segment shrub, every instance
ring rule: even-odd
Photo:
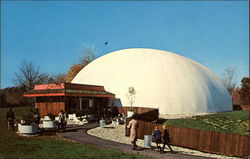
[[[76,114],[77,117],[84,116],[85,114],[83,110],[79,110],[81,111],[77,111]]]
[[[55,115],[51,114],[53,113],[48,113],[48,115],[47,116],[51,119],[49,120],[53,120],[51,121],[55,120]]]
[[[22,120],[24,120],[24,123],[21,125],[32,125],[30,124],[34,123],[35,120],[33,114],[30,112],[22,116]]]

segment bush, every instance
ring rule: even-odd
[[[49,120],[53,120],[51,121],[55,120],[55,115],[51,114],[53,113],[48,113],[48,115],[47,116],[51,119]]]
[[[24,120],[24,123],[21,125],[32,125],[30,124],[34,123],[35,120],[33,114],[30,112],[22,116],[22,120]]]
[[[77,117],[84,116],[85,114],[83,110],[79,110],[81,111],[77,111],[76,114]]]

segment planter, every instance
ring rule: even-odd
[[[127,117],[130,117],[134,115],[135,113],[132,111],[127,111]]]
[[[75,115],[76,114],[68,114],[68,118],[69,120],[73,120]]]
[[[101,128],[104,128],[105,124],[105,120],[100,120],[99,123]]]
[[[144,147],[151,147],[152,137],[152,135],[144,135]]]
[[[57,122],[55,121],[48,120],[44,120],[43,123],[43,127],[46,128],[57,128]]]
[[[18,124],[18,131],[22,134],[36,134],[38,131],[38,125],[36,124],[26,125]]]
[[[44,116],[44,120],[50,120],[49,116]]]
[[[92,115],[87,115],[87,118],[92,121],[94,118],[94,116]]]

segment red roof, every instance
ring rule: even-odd
[[[104,97],[115,98],[115,94],[105,91],[105,90],[103,86],[91,85],[80,84],[68,83],[61,83],[59,84],[51,84],[35,85],[34,89],[24,93],[24,97],[30,97],[49,96],[76,96],[95,97]]]

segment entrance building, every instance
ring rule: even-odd
[[[91,114],[95,115],[100,116],[104,115],[105,111],[106,111],[108,106],[110,106],[115,97],[115,95],[109,92],[105,91],[104,86],[90,85],[81,84],[67,83],[62,83],[58,84],[53,84],[35,85],[34,89],[24,93],[24,97],[31,97],[35,98],[35,107],[39,109],[40,116],[43,117],[51,113],[57,116],[61,110],[69,114],[76,113],[80,112],[86,114]]]

